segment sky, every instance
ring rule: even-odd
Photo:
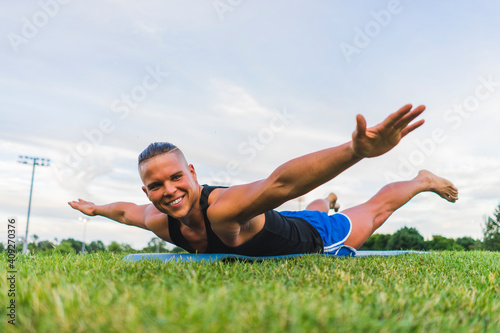
[[[68,239],[126,243],[137,249],[145,247],[155,234],[99,217],[93,217],[85,224],[67,202],[79,198],[102,204],[119,201],[148,204],[137,170],[137,156],[150,142],[167,141],[179,146],[196,169],[200,184],[240,185],[268,177],[275,168],[293,158],[350,141],[357,113],[364,115],[371,127],[405,104],[425,105],[424,125],[403,139],[397,147],[381,157],[363,160],[329,182],[300,198],[286,203],[278,209],[301,209],[311,200],[336,192],[342,210],[365,202],[387,183],[412,179],[423,168],[451,180],[459,189],[459,200],[452,204],[431,193],[421,193],[392,216],[377,232],[390,234],[405,226],[417,229],[427,240],[434,235],[481,238],[483,221],[500,204],[500,132],[500,71],[499,60],[500,4],[496,1],[453,1],[436,3],[428,1],[268,1],[220,0],[186,1],[50,0],[30,1],[0,2],[0,173],[0,242],[7,243],[9,219],[15,218],[18,237],[25,234],[32,170],[32,166],[19,163],[19,155],[51,159],[50,166],[36,166],[29,225],[29,239],[50,240]]]

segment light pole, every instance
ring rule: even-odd
[[[39,157],[19,156],[18,163],[25,164],[32,164],[33,168],[32,169],[32,175],[30,191],[28,210],[27,216],[27,220],[26,231],[23,244],[23,253],[25,254],[29,253],[28,248],[28,238],[29,222],[31,205],[33,185],[34,182],[35,166],[39,165],[40,166],[50,166],[50,159],[41,158]]]
[[[83,238],[82,249],[81,253],[84,254],[85,252],[85,246],[86,232],[86,228],[88,220],[86,217],[79,217],[79,220],[84,223],[84,229]]]

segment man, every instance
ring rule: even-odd
[[[328,209],[335,206],[336,197],[313,201],[304,211],[279,213],[273,210],[285,202],[300,196],[330,180],[362,159],[382,155],[397,145],[402,138],[423,124],[424,119],[411,123],[426,109],[423,105],[412,110],[412,105],[406,105],[376,126],[368,129],[363,115],[356,116],[356,128],[350,142],[294,159],[278,167],[268,178],[251,183],[224,188],[199,185],[194,167],[187,162],[182,152],[170,143],[153,143],[139,155],[139,173],[144,184],[143,190],[152,204],[142,205],[120,202],[99,206],[81,199],[68,203],[74,208],[88,215],[101,215],[125,224],[137,226],[152,231],[159,237],[191,252],[206,253],[230,253],[253,256],[277,255],[321,252],[344,255],[346,249],[355,253],[375,230],[381,226],[391,214],[420,192],[431,191],[451,202],[458,200],[458,192],[452,183],[423,169],[413,180],[386,185],[376,195],[366,202],[333,215],[327,216]]]

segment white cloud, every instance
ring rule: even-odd
[[[271,112],[257,102],[244,88],[226,80],[213,79],[210,83],[217,101],[212,109],[222,117],[232,117],[242,122],[243,118],[245,122],[256,118],[269,116]]]

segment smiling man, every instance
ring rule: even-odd
[[[391,214],[420,192],[431,191],[451,202],[458,200],[458,192],[452,183],[423,169],[413,180],[394,183],[385,186],[367,202],[332,215],[328,215],[329,208],[336,208],[336,196],[332,194],[326,199],[319,199],[308,205],[305,211],[294,212],[290,211],[278,212],[273,210],[285,202],[300,196],[332,179],[351,166],[366,158],[382,155],[396,146],[403,137],[423,124],[423,120],[412,123],[425,109],[423,105],[412,110],[412,105],[406,105],[372,128],[367,128],[365,118],[359,114],[356,118],[356,127],[351,141],[339,146],[312,153],[292,160],[280,166],[267,178],[247,184],[225,188],[199,185],[194,167],[187,162],[181,150],[169,143],[152,143],[139,156],[139,172],[144,185],[143,190],[152,204],[140,205],[122,202],[100,205],[82,200],[70,202],[70,206],[88,215],[101,215],[122,223],[139,227],[152,231],[159,237],[190,252],[207,253],[229,253],[253,256],[264,256],[321,252],[337,254],[355,253],[375,230],[383,224]]]

